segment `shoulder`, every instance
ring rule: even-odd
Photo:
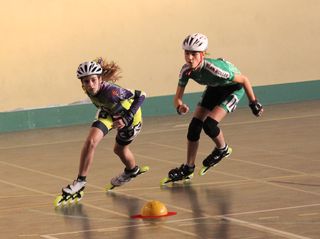
[[[217,68],[221,63],[222,60],[218,59],[209,58],[205,58],[203,67],[206,69],[215,68]],[[220,60],[220,64],[219,63]]]
[[[226,62],[221,59],[214,59],[206,58],[204,64],[204,69],[211,73],[213,75],[222,78],[226,79],[230,78],[230,77],[232,73],[229,69]]]
[[[131,97],[134,94],[132,90],[122,87],[120,85],[113,83],[108,83],[110,86],[109,90],[109,94],[113,97],[115,97],[121,99],[127,99]]]
[[[187,76],[191,69],[190,68],[188,64],[184,64],[181,69],[180,72],[179,77],[180,79],[186,76]]]
[[[121,87],[118,86],[112,83],[106,82],[102,82],[101,89],[101,93],[102,91],[104,95],[107,95],[113,97],[117,97],[115,96],[119,95]]]

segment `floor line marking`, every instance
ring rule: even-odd
[[[31,168],[24,167],[14,164],[3,162],[0,161],[0,163],[2,163],[8,166],[14,167],[17,168],[39,174],[59,179],[62,179],[67,181],[71,181],[71,179],[54,175],[49,173],[46,173],[42,171],[30,169]],[[223,186],[232,184],[237,183],[235,184],[241,183],[239,184],[246,182],[250,182],[252,181],[247,179],[244,179],[240,180],[231,180],[223,181],[208,183],[194,183],[191,185],[196,186],[221,184],[225,184]],[[158,187],[143,187],[143,188],[123,189],[119,189],[116,191],[134,191],[144,189],[148,189],[150,190],[160,188]],[[102,187],[97,186],[90,183],[88,183],[87,186],[93,188],[100,190],[98,191],[100,192],[104,191]],[[157,160],[156,158],[152,158],[143,155],[135,154],[140,157],[144,157],[150,159]],[[21,197],[21,195],[17,195],[19,196],[10,196],[13,197]],[[92,193],[96,193],[94,192],[87,192],[87,194]],[[167,161],[170,162],[172,161]]]
[[[216,170],[214,171],[217,172],[221,174],[230,175],[228,176],[236,177],[248,180],[257,182],[271,185],[275,186],[292,190],[302,192],[319,196],[320,194],[320,193],[309,191],[304,190],[296,188],[278,184],[279,183],[274,183],[261,179],[262,180],[251,178],[246,177],[227,173]],[[281,168],[270,166],[273,168],[277,168],[277,169],[297,173],[299,173],[303,175],[308,175],[308,174],[301,172],[293,170],[289,170]],[[165,147],[172,148],[180,150],[182,150],[181,148],[167,145],[163,144],[158,144],[156,145],[161,145]],[[263,166],[267,167],[269,165],[262,165],[261,163],[261,166]],[[204,155],[204,154],[200,152],[197,154],[201,154]],[[243,162],[249,163],[246,161],[242,160]],[[234,160],[241,161],[241,160],[233,159]],[[164,162],[167,160],[160,160]],[[140,155],[140,157],[143,157],[143,155]],[[152,160],[152,157],[148,157],[151,158]],[[152,142],[151,144],[153,144]]]
[[[48,193],[38,190],[27,187],[13,183],[3,180],[0,179],[0,182],[11,186],[19,188],[33,192],[44,195],[49,196],[55,196],[52,194]]]
[[[260,119],[256,121],[247,121],[232,123],[224,123],[220,125],[226,126],[230,126],[247,124],[260,123],[270,122],[277,121],[292,119],[297,119],[315,117],[319,117],[320,115],[320,114],[316,114],[312,115],[294,116],[288,117],[269,119]],[[31,144],[14,146],[0,147],[0,150],[12,149],[30,147],[35,147],[49,145],[62,144],[69,143],[84,142],[84,140],[64,140],[66,141],[61,140],[63,141],[47,142],[45,143]],[[144,135],[153,134],[175,131],[184,130],[184,128],[174,128],[170,129],[159,130],[151,131],[153,130],[147,131],[143,132]]]
[[[306,237],[301,237],[298,235],[293,234],[277,230],[272,228],[266,227],[260,225],[247,222],[236,219],[231,218],[227,217],[233,214],[227,214],[227,216],[225,215],[218,216],[204,215],[208,218],[209,217],[217,217],[224,218],[228,220],[256,230],[261,229],[269,231],[267,232],[280,233],[281,235],[288,236],[295,236],[290,238],[304,239],[309,239]],[[103,211],[118,215],[122,217],[128,217],[128,215],[121,213],[116,212],[112,210],[106,209],[92,205],[87,203],[82,204],[92,208]],[[50,195],[51,197],[51,194],[42,191],[36,190],[30,188],[0,180],[2,182],[11,184],[13,186],[18,187],[35,192],[46,195]],[[141,197],[133,196],[129,194],[123,193],[118,193],[125,195],[129,197],[140,199],[144,201],[149,201],[146,199]],[[172,206],[181,210],[184,211],[192,213],[192,210],[187,209],[171,205]],[[43,236],[50,236],[46,238],[49,238],[53,235],[60,235],[58,234],[48,234]],[[112,228],[116,228],[118,227],[114,227]],[[45,238],[47,237],[42,237]]]
[[[241,225],[257,230],[265,232],[269,232],[273,234],[285,237],[291,239],[310,239],[312,238],[302,236],[295,234],[283,231],[269,227],[268,227],[254,223],[253,223],[246,221],[229,217],[222,216],[223,219],[232,223],[236,223],[237,225]]]
[[[273,176],[269,177],[265,177],[264,180],[270,180],[285,179],[296,178],[308,176],[314,177],[318,177],[320,175],[314,174],[293,174],[293,175],[277,176],[271,177]]]
[[[310,204],[295,206],[286,207],[278,208],[269,209],[261,210],[251,211],[238,213],[234,213],[226,214],[228,216],[235,216],[244,215],[260,213],[272,212],[276,211],[287,210],[297,209],[304,208],[312,207],[316,207],[320,206],[320,203],[316,204]]]
[[[39,234],[20,234],[22,235],[18,235],[18,237],[30,237],[34,238],[35,237],[39,237]]]
[[[269,119],[261,119],[261,118],[258,120],[251,120],[239,122],[229,123],[221,123],[222,126],[227,126],[242,125],[247,124],[262,123],[269,122],[286,120],[297,119],[307,118],[318,117],[320,116],[320,114],[309,114],[311,115],[294,116],[284,117]],[[173,126],[176,127],[188,127],[189,125],[189,123],[185,123],[187,124],[180,124]]]
[[[256,165],[271,168],[286,171],[294,173],[306,175],[306,173],[299,171],[287,169],[279,167],[269,165],[253,162],[248,161],[239,159],[232,158],[231,160],[233,161],[237,161],[244,162],[244,163]],[[151,142],[148,143],[150,144],[165,147],[178,150],[181,151],[185,151],[185,149],[180,148],[182,147],[177,147],[169,145],[157,143]],[[197,153],[204,156],[208,156],[206,154],[199,152]]]
[[[302,190],[303,189],[298,189],[296,188],[278,184],[276,183],[269,182],[265,180],[263,180],[255,179],[237,175],[231,174],[230,174],[216,170],[218,173],[234,177],[236,177],[240,178],[244,180],[254,181],[256,182],[263,183],[271,185],[288,189],[297,191],[311,194],[316,195],[320,195],[320,193]],[[12,166],[18,168],[42,174],[48,176],[66,180],[71,180],[69,179],[51,174],[47,173],[37,170],[35,170],[20,166],[4,162],[0,161],[0,163]],[[163,160],[148,156],[141,155],[136,153],[137,156],[151,159],[164,162],[175,163],[167,160]],[[101,189],[101,187],[98,187],[91,184],[88,184],[88,186],[92,186],[90,187]],[[4,181],[0,180],[3,182],[6,182]]]
[[[270,149],[271,150],[265,149],[261,149],[263,148],[258,149],[246,146],[242,146],[242,148],[246,148],[252,151],[259,152],[261,152],[273,155],[282,156],[290,156],[292,158],[300,160],[305,160],[305,157],[301,157],[293,154],[280,152],[279,151],[275,151]]]
[[[52,195],[50,194],[44,193],[44,195]],[[101,208],[97,207],[96,208],[96,209],[101,210]],[[243,220],[244,224],[249,223],[245,221],[244,221]],[[238,220],[236,219],[230,218],[233,220]],[[39,190],[35,191],[38,192],[38,193],[42,191],[37,191]],[[27,189],[27,187],[24,187],[24,189]],[[46,176],[50,176],[52,175],[48,175]],[[300,235],[295,235],[297,236],[298,236]],[[129,195],[131,194],[126,194]],[[272,227],[271,229],[273,230]],[[17,185],[16,183],[15,185]],[[18,186],[20,186],[19,184]],[[260,226],[259,224],[258,226]],[[274,230],[276,230],[275,228]],[[296,234],[292,234],[294,235]],[[301,238],[303,238],[302,236]],[[253,224],[254,226],[254,223]]]
[[[303,217],[306,216],[314,216],[320,214],[318,213],[305,213],[301,214],[299,214],[297,215]]]
[[[175,228],[163,225],[160,227],[162,227],[169,230],[181,233],[186,235],[195,236],[193,237],[198,237],[198,235],[194,233],[188,232],[184,230],[182,230]]]
[[[266,220],[275,219],[279,219],[279,216],[271,216],[267,217],[260,217],[257,219],[262,220]]]
[[[14,146],[0,147],[0,150],[7,150],[11,149],[24,148],[35,147],[51,145],[62,144],[73,143],[80,142],[84,142],[84,140],[67,140],[63,141],[58,141],[42,143],[34,144],[30,144]]]
[[[128,228],[137,227],[142,227],[147,226],[152,224],[148,223],[141,223],[143,224],[132,225],[120,226],[104,228],[93,229],[85,230],[71,231],[65,232],[53,233],[40,235],[40,237],[45,238],[57,238],[51,236],[68,235],[81,233],[88,232],[102,232],[111,231]]]
[[[37,190],[27,187],[13,183],[3,180],[0,179],[0,182],[11,186],[23,189],[29,191],[34,192],[39,194],[48,196],[52,197],[56,196],[53,194],[44,192],[44,191]],[[88,207],[90,207],[101,211],[108,212],[112,214],[114,214],[120,216],[129,218],[128,217],[128,215],[111,210],[95,206],[88,203],[81,203],[84,205]]]
[[[166,221],[166,223],[186,222],[188,221],[195,220],[199,220],[213,218],[220,218],[224,216],[228,217],[231,216],[235,216],[248,215],[260,213],[266,213],[278,211],[287,210],[297,209],[304,208],[312,207],[316,207],[320,206],[320,202],[319,204],[312,204],[295,206],[278,208],[267,209],[261,210],[251,211],[236,213],[230,213],[219,215],[206,215],[199,217],[190,218],[182,219],[174,219]]]
[[[29,171],[31,172],[40,174],[51,177],[58,179],[66,180],[70,180],[69,178],[53,175],[54,174],[43,172],[45,171],[36,170],[29,168],[17,165],[18,164],[7,163],[9,162],[0,161],[0,165],[1,164],[13,167],[24,170]]]
[[[48,235],[40,235],[41,238],[50,239],[59,239],[57,237],[53,237]]]
[[[320,194],[320,193],[309,191],[304,190],[296,188],[278,184],[279,183],[274,183],[266,181],[267,180],[262,180],[251,178],[246,177],[233,174],[224,172],[217,170],[215,170],[215,173],[220,173],[218,174],[226,175],[232,177],[236,177],[241,179],[244,180],[266,184],[272,185],[274,186],[288,189],[301,192],[315,195],[319,196]],[[142,158],[146,158],[162,162],[167,162],[167,160],[155,159],[157,158],[141,155],[140,155],[136,153],[136,155]],[[174,162],[168,161],[168,163],[173,164],[177,164]],[[303,175],[307,175],[309,174],[305,174]],[[270,180],[269,178],[268,180]]]

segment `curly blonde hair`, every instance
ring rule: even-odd
[[[101,76],[103,81],[109,81],[114,82],[118,81],[121,77],[120,75],[121,71],[121,68],[114,62],[113,61],[109,62],[100,57],[94,60],[102,66],[103,71]]]

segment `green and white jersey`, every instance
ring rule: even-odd
[[[185,87],[190,79],[192,79],[198,83],[202,85],[212,86],[210,87],[223,86],[232,85],[237,83],[233,81],[235,74],[240,74],[240,71],[231,63],[225,60],[220,58],[216,59],[205,58],[200,68],[194,71],[190,68],[188,64],[185,64],[182,68],[179,75],[179,79],[178,86]]]

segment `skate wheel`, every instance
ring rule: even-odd
[[[114,186],[114,185],[110,183],[111,184],[108,184],[105,188],[106,191],[109,191],[115,188],[117,186]]]
[[[186,185],[191,185],[191,182],[193,182],[189,179],[187,179],[183,181],[183,184]]]
[[[160,186],[163,186],[172,181],[169,177],[167,177],[163,178],[160,182]]]
[[[79,194],[79,197],[77,197],[74,199],[75,203],[78,203],[82,198],[84,194],[84,193],[82,190]]]
[[[189,181],[194,177],[194,173],[190,174],[186,179],[186,181]]]
[[[209,168],[205,166],[204,166],[200,169],[199,173],[199,177],[200,176],[206,175],[205,174]]]
[[[70,198],[69,198],[66,204],[73,204],[74,203],[76,199]]]
[[[141,174],[146,172],[149,171],[150,167],[148,166],[143,166],[140,168],[140,172]]]
[[[194,174],[193,172],[192,174],[190,174],[187,178],[183,179],[183,183],[187,184],[191,183],[191,179],[193,178]]]
[[[63,196],[59,195],[59,197],[58,195],[54,201],[54,205],[55,207],[59,207],[63,202]]]

